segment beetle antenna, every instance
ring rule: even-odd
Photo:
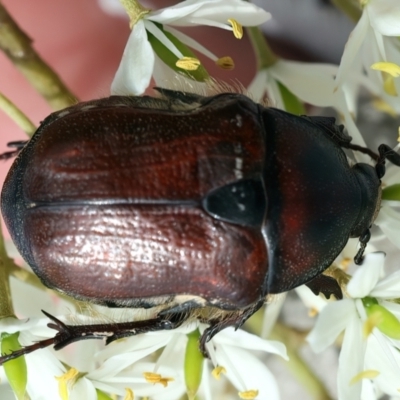
[[[378,161],[380,156],[368,148],[354,144],[350,143],[346,144],[343,144],[342,147],[346,148],[366,154],[370,156],[373,160]]]
[[[372,159],[376,161],[376,165],[375,168],[377,172],[378,178],[380,179],[384,176],[385,172],[385,164],[386,160],[388,160],[395,165],[400,166],[400,155],[394,150],[385,144],[381,144],[378,149],[379,154],[377,154],[371,150],[367,148],[354,144],[349,143],[341,145],[343,147],[369,155]]]

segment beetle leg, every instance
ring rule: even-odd
[[[192,315],[189,313],[179,313],[177,314],[171,314],[167,316],[163,317],[159,317],[152,319],[125,323],[111,324],[106,326],[118,326],[118,329],[114,330],[114,334],[106,338],[106,345],[118,339],[135,335],[144,333],[157,331],[164,330],[171,330],[177,328],[188,319]]]
[[[19,153],[28,142],[29,141],[14,141],[8,143],[7,146],[11,148],[15,148],[14,150],[10,151],[0,154],[0,159],[2,160],[6,160],[14,157],[18,155]]]
[[[359,239],[360,243],[360,248],[357,253],[354,259],[355,264],[360,265],[362,264],[363,260],[363,255],[366,247],[371,237],[371,234],[369,229],[367,229],[360,237]]]
[[[54,349],[58,350],[76,341],[88,339],[106,339],[106,344],[121,338],[132,336],[153,331],[174,329],[180,326],[191,314],[174,314],[164,318],[158,317],[152,319],[128,322],[103,324],[73,325],[66,325],[53,316],[43,311],[45,315],[49,317],[54,323],[47,324],[49,327],[58,330],[54,340]]]
[[[340,287],[337,281],[332,277],[321,274],[317,276],[305,285],[310,288],[315,295],[319,295],[321,292],[328,300],[332,294],[338,299],[342,299],[343,295]]]
[[[157,317],[153,319],[138,321],[118,323],[83,325],[68,325],[43,310],[41,311],[52,321],[47,326],[58,331],[56,335],[52,338],[42,340],[18,350],[5,355],[0,356],[0,365],[6,362],[40,349],[53,345],[55,350],[59,350],[74,342],[87,339],[106,339],[106,344],[118,339],[154,331],[174,329],[178,327],[190,317],[190,313],[171,314],[166,317]]]
[[[386,159],[390,161],[392,163],[398,166],[400,166],[400,155],[391,148],[388,146],[383,144],[378,147],[379,155],[375,168],[376,168],[377,174],[380,180],[384,175],[385,173],[385,163]]]
[[[234,313],[228,318],[208,320],[204,322],[210,323],[210,326],[205,330],[200,338],[199,348],[204,357],[209,358],[208,353],[206,347],[206,343],[210,341],[214,336],[222,330],[230,326],[234,326],[236,330],[242,326],[246,321],[250,317],[264,305],[265,299],[263,298],[256,303],[241,312]]]

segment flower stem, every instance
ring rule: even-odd
[[[45,99],[54,110],[61,109],[76,103],[76,98],[66,87],[59,78],[53,71],[39,56],[31,46],[31,39],[22,31],[9,14],[2,4],[0,4],[0,48],[20,71],[30,83]]]
[[[0,228],[0,319],[10,317],[14,317],[14,312],[12,302],[10,288],[9,275],[9,270],[7,266],[12,261],[7,255],[4,243],[4,239],[3,235],[1,231],[1,225]]]
[[[0,93],[0,109],[4,111],[27,135],[31,137],[36,130],[35,126],[25,114],[13,103],[7,97]]]
[[[349,0],[331,0],[332,2],[336,7],[338,9],[347,15],[352,21],[356,22],[360,19],[362,12],[359,5],[359,1]]]
[[[272,50],[269,45],[261,30],[257,27],[249,27],[245,29],[250,39],[256,56],[257,62],[257,69],[259,70],[264,69],[270,67],[276,63],[279,59],[276,55]]]

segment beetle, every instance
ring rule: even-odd
[[[7,176],[1,195],[1,210],[12,239],[22,256],[45,285],[78,299],[112,307],[153,308],[157,310],[152,319],[123,323],[70,326],[45,313],[53,321],[48,325],[58,331],[54,338],[39,342],[0,358],[3,362],[51,344],[58,350],[76,340],[106,337],[106,342],[145,332],[176,328],[191,317],[210,324],[200,339],[200,349],[206,354],[205,343],[226,326],[239,327],[264,304],[266,297],[306,284],[315,292],[343,297],[336,280],[321,274],[331,265],[350,237],[360,237],[361,246],[355,258],[359,264],[370,235],[369,230],[380,207],[381,183],[386,159],[400,166],[400,157],[387,146],[381,144],[378,155],[368,149],[352,144],[342,125],[335,125],[335,118],[298,116],[255,103],[243,94],[229,93],[205,96],[157,88],[160,97],[137,97],[115,96],[78,104],[52,114],[44,120],[30,141],[12,143],[17,150],[3,154],[3,159],[18,154]],[[345,148],[361,151],[375,159],[376,167],[361,163],[350,165],[345,153]]]

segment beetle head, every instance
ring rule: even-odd
[[[376,216],[378,209],[379,211],[381,196],[381,183],[376,171],[375,168],[367,164],[361,163],[357,163],[353,168],[354,175],[359,185],[361,197],[361,205],[358,217],[350,233],[351,237],[359,237],[363,235],[366,230],[368,230]]]

